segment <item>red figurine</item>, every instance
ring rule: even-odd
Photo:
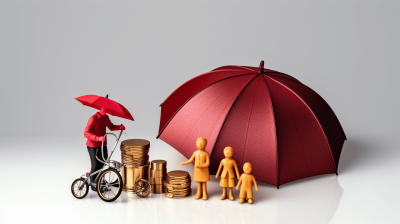
[[[128,119],[133,121],[133,119],[129,112],[120,104],[112,100],[108,99],[108,94],[105,98],[103,97],[92,95],[88,95],[75,98],[79,101],[84,105],[92,107],[101,110],[90,117],[86,127],[84,131],[84,136],[88,139],[86,143],[91,162],[91,173],[95,172],[103,167],[103,164],[96,160],[96,150],[97,152],[97,157],[104,159],[108,158],[107,141],[106,137],[103,136],[106,134],[106,126],[110,131],[121,130],[125,130],[124,125],[114,125],[110,120],[107,114],[108,113],[112,115]],[[95,175],[91,177],[91,183],[95,183]],[[95,185],[92,185],[92,190],[96,191]],[[102,143],[104,141],[103,152],[101,150]]]

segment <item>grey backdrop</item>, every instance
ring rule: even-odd
[[[204,1],[29,1],[4,1],[0,2],[0,98],[1,102],[0,135],[82,135],[88,118],[95,113],[93,109],[81,106],[74,98],[85,94],[110,95],[110,98],[123,104],[132,114],[136,121],[132,122],[113,117],[112,122],[126,125],[128,134],[133,136],[138,134],[156,137],[160,113],[159,104],[176,88],[188,79],[217,67],[230,64],[239,65],[258,66],[261,59],[265,61],[265,67],[292,75],[319,93],[330,105],[337,115],[349,139],[355,134],[386,137],[390,139],[398,134],[397,128],[399,121],[397,117],[399,106],[397,102],[399,73],[399,1]]]

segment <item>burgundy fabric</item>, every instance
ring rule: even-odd
[[[161,114],[159,130],[159,135],[177,111],[192,97],[197,93],[208,86],[214,83],[227,78],[237,76],[253,73],[248,70],[246,71],[231,71],[213,72],[213,71],[200,75],[189,80],[183,84],[173,92],[164,101],[161,105]]]
[[[335,163],[336,168],[338,165],[341,151],[344,141],[346,138],[345,134],[336,116],[333,111],[323,98],[318,94],[310,88],[302,84],[297,83],[289,80],[270,76],[271,80],[274,80],[282,84],[298,95],[310,109],[317,119],[316,119],[320,124],[329,143]]]
[[[196,83],[204,83],[199,89],[193,90],[187,96],[183,85],[167,98],[165,102],[171,102],[178,97],[175,93],[186,96],[180,96],[180,106],[170,115],[169,122],[160,122],[160,132],[159,137],[183,154],[188,159],[196,149],[195,142],[198,137],[204,137],[209,141],[206,150],[211,156],[210,174],[216,174],[220,160],[224,158],[223,149],[227,146],[233,147],[234,153],[233,157],[236,161],[241,171],[244,163],[249,161],[253,166],[253,174],[257,180],[279,186],[285,183],[310,176],[336,172],[341,150],[346,137],[338,120],[329,105],[315,92],[292,77],[282,73],[266,69],[262,70],[263,74],[257,72],[259,68],[239,66],[225,66],[194,78],[195,82],[190,84],[192,89]],[[162,113],[172,108],[163,109],[168,104],[162,104]],[[201,79],[208,73],[206,82]],[[213,85],[209,83],[216,80]],[[211,76],[219,76],[214,79]]]
[[[205,137],[208,143],[205,149],[210,155],[213,148],[217,137],[221,129],[223,123],[232,105],[241,91],[256,75],[245,75],[226,79],[222,82],[218,82],[201,91],[181,108],[161,134],[160,138],[165,141],[173,147],[179,150],[185,157],[190,158],[194,151],[197,150],[196,145],[197,138],[201,137]]]
[[[250,71],[258,72],[258,67],[243,66],[231,65],[226,65],[228,66],[223,66],[213,70],[214,71],[235,70]],[[280,72],[263,68],[264,74],[268,74],[268,75],[280,77],[289,79],[295,81],[299,82],[298,80],[291,76]]]
[[[74,98],[83,104],[83,105],[91,107],[100,110],[101,106],[106,108],[106,113],[110,114],[111,115],[123,118],[130,120],[134,120],[132,116],[126,108],[122,105],[114,101],[107,98],[95,95],[86,95]]]
[[[274,107],[277,130],[279,152],[279,184],[283,184],[294,180],[310,176],[328,173],[335,173],[336,169],[329,146],[323,131],[309,107],[295,94],[291,90],[267,77],[266,80],[271,92],[272,99],[274,103]],[[297,153],[292,150],[299,150],[302,155],[293,157],[292,153]],[[297,163],[303,166],[292,166]],[[296,143],[296,146],[291,144],[292,141]],[[297,174],[295,178],[293,174]]]
[[[217,143],[213,151],[211,159],[210,172],[215,174],[218,168],[220,161],[224,158],[223,149],[227,146],[231,146],[234,152],[233,157],[237,163],[241,173],[243,173],[243,166],[245,162],[250,162],[254,168],[252,174],[258,177],[257,180],[277,185],[277,151],[274,116],[272,105],[267,87],[261,75],[256,77],[242,93],[238,98],[231,110],[220,133]]]
[[[87,125],[84,131],[84,137],[88,139],[86,143],[86,145],[92,148],[96,148],[101,147],[102,142],[98,139],[106,134],[106,127],[107,127],[112,131],[117,130],[121,130],[122,126],[123,125],[115,125],[112,123],[107,115],[102,116],[98,111],[97,113],[90,117],[88,121]],[[107,139],[104,143],[104,146],[108,145],[107,144]]]

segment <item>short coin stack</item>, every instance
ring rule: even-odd
[[[150,175],[151,193],[156,194],[160,194],[164,193],[163,184],[164,181],[166,177],[167,168],[166,170],[167,161],[163,160],[153,160],[151,163]]]
[[[172,171],[168,172],[164,183],[164,188],[166,196],[170,198],[183,198],[189,196],[191,192],[191,178],[188,172],[179,170],[175,171]]]

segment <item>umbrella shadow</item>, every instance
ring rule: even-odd
[[[286,184],[280,188],[274,196],[277,202],[277,223],[330,223],[336,212],[341,200],[344,191],[338,181],[338,177],[334,174],[328,174],[307,178]],[[293,214],[289,216],[286,214]]]
[[[356,170],[361,169],[368,166],[369,168],[373,164],[377,165],[377,158],[386,157],[390,155],[384,153],[384,150],[380,150],[383,146],[383,144],[373,140],[369,139],[351,139],[346,141],[343,147],[338,167],[338,175]]]

